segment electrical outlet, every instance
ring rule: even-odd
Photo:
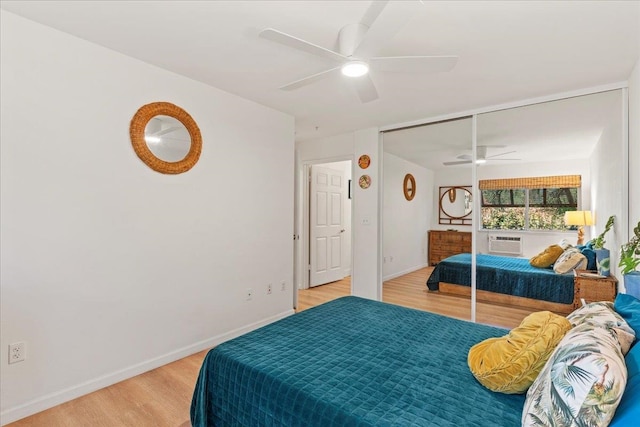
[[[285,291],[286,289],[286,283],[287,282],[283,281],[281,283],[281,291]]]
[[[9,344],[9,356],[8,363],[10,364],[20,362],[26,360],[26,351],[24,342],[17,342],[19,343]]]
[[[252,288],[248,288],[246,291],[246,299],[247,301],[252,300],[253,296],[253,290]]]
[[[268,296],[270,294],[272,294],[272,285],[270,282],[267,286],[267,292]]]

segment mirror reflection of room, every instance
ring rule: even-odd
[[[157,115],[150,119],[145,128],[145,141],[149,149],[155,156],[164,161],[169,162],[176,162],[184,159],[187,155],[191,147],[191,138],[187,129],[184,124],[175,118],[164,115]]]
[[[464,319],[471,319],[471,304],[469,299],[428,291],[426,281],[434,267],[440,260],[457,253],[471,252],[471,212],[473,208],[471,188],[472,177],[469,159],[472,157],[471,118],[455,119],[389,132],[383,134],[384,163],[383,270],[383,299],[390,302],[397,301],[421,309]],[[410,203],[405,200],[400,190],[403,177],[409,172],[415,177],[418,190],[414,199]],[[458,165],[444,166],[446,161],[462,162]],[[413,298],[407,298],[408,288],[411,295],[420,295]],[[467,274],[467,283],[471,281],[470,270]]]
[[[383,295],[390,293],[395,283],[424,280],[428,286],[413,304],[420,308],[493,325],[515,327],[530,313],[543,309],[562,314],[571,312],[585,295],[576,285],[581,279],[573,271],[596,270],[593,239],[602,231],[609,216],[622,212],[623,147],[622,136],[622,97],[620,89],[485,113],[477,115],[477,133],[475,159],[471,141],[471,118],[384,133],[385,180],[394,178],[394,168],[403,167],[402,161],[424,167],[428,181],[422,187],[430,187],[433,193],[425,212],[427,223],[413,228],[413,233],[421,236],[426,266],[407,273],[396,267],[399,242],[412,238],[406,230],[402,239],[392,238],[402,232],[401,205],[393,204],[393,197],[385,193]],[[559,257],[552,264],[541,267],[533,266],[531,261],[553,246],[561,247],[560,253],[573,262],[576,250],[586,260],[566,271],[566,262]],[[471,234],[475,234],[476,260],[475,281],[476,305],[471,305]],[[593,220],[582,225],[573,224],[565,212],[590,212]],[[513,273],[507,283],[500,283],[495,278],[498,263],[506,263],[504,269]],[[611,301],[615,296],[617,272],[612,270],[610,275],[600,280],[612,290]],[[527,280],[553,287],[554,293],[523,284]],[[613,231],[608,237],[613,253],[619,246]],[[449,191],[458,187],[470,189],[468,200],[460,197],[461,191]],[[459,270],[445,268],[450,261],[465,266]],[[469,202],[469,223],[459,220],[467,211],[465,202]],[[578,245],[578,231],[581,227],[585,240]],[[472,166],[476,172],[476,182],[472,181]],[[471,224],[471,217],[477,218],[477,224]]]

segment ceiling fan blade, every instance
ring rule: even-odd
[[[331,69],[297,80],[279,88],[281,90],[285,90],[285,91],[298,89],[299,88],[310,84],[325,78],[331,74],[339,71],[341,67],[336,67]]]
[[[464,160],[462,161],[457,161],[443,162],[443,165],[448,166],[455,165],[468,164],[472,162],[471,160]]]
[[[363,76],[358,78],[354,78],[353,82],[359,97],[362,103],[367,103],[378,99],[378,94],[374,84],[369,74]]]
[[[497,154],[490,156],[487,157],[487,159],[494,159],[497,157],[509,154],[515,153],[517,151],[513,150],[515,151],[504,152],[504,153]],[[499,160],[500,159],[495,159],[497,160]]]
[[[371,4],[365,13],[359,23],[369,27],[371,27],[380,14],[384,9],[387,6],[388,0],[383,1],[372,1]]]
[[[427,73],[444,72],[449,71],[454,68],[458,60],[458,56],[400,56],[398,57],[375,57],[370,59],[370,66],[377,71],[394,72],[416,72]]]
[[[391,4],[387,1],[373,1],[361,20],[360,23],[368,28],[362,37],[359,44],[356,46],[354,56],[367,58],[372,56],[398,32],[403,27],[415,13],[418,2],[395,2]],[[380,13],[384,10],[384,14]]]
[[[310,54],[323,57],[335,61],[342,62],[348,60],[348,58],[338,53],[320,46],[310,43],[306,41],[271,28],[268,28],[261,31],[258,35],[261,37]]]
[[[523,159],[511,158],[489,158],[486,160],[491,161],[516,161],[521,160]]]

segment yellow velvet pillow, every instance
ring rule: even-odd
[[[555,244],[546,248],[544,251],[530,259],[530,265],[541,268],[548,268],[562,255],[564,251],[560,245]]]
[[[512,330],[505,336],[497,338],[491,338],[474,345],[470,350],[468,356],[468,364],[471,371],[478,381],[490,390],[509,394],[524,393],[531,385],[536,378],[557,345],[571,328],[571,324],[566,318],[547,311],[533,313],[526,317],[518,327]]]

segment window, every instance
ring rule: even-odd
[[[554,176],[548,177],[523,178],[480,181],[481,199],[481,216],[483,229],[534,230],[566,230],[570,229],[564,224],[564,213],[568,211],[577,210],[580,184],[580,176]]]

